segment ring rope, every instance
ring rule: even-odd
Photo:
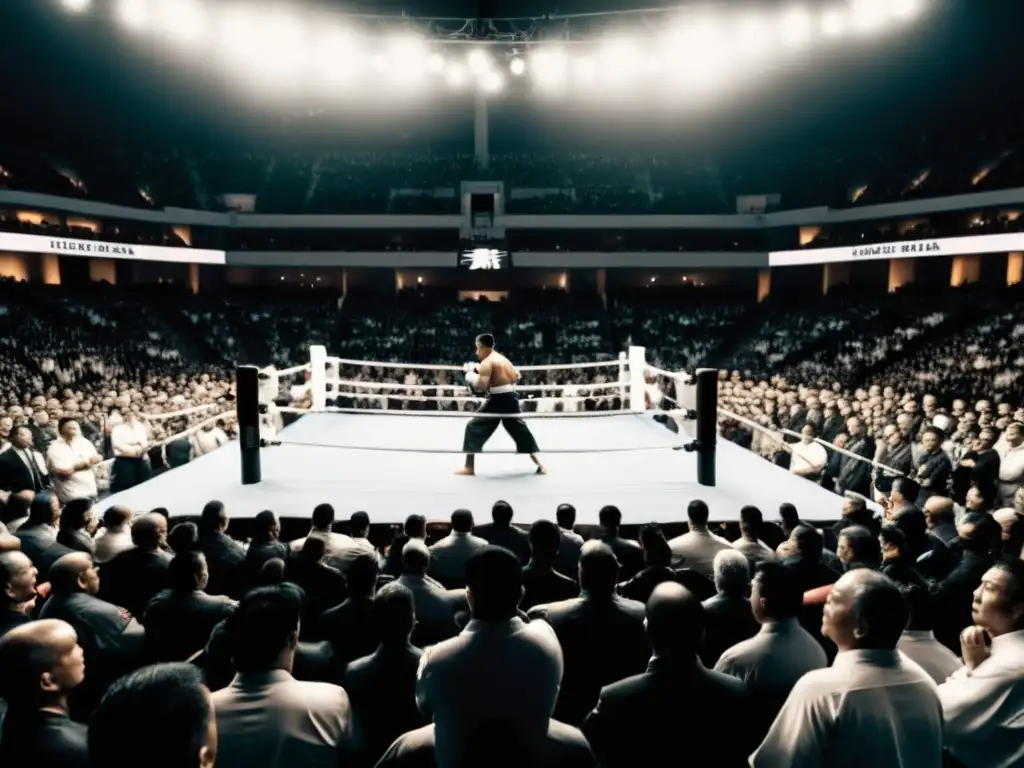
[[[329,356],[325,359],[330,363],[366,367],[418,370],[438,370],[464,372],[464,365],[423,364],[403,363],[346,359]],[[519,371],[568,370],[607,367],[617,367],[628,364],[624,361],[614,360],[612,361],[594,361],[571,364],[559,364],[524,366],[516,366]]]
[[[389,390],[449,390],[470,391],[469,387],[465,385],[453,384],[410,384],[386,382],[363,381],[339,379],[327,379],[327,386],[336,385],[344,385],[355,388],[377,388]],[[576,387],[580,389],[606,389],[613,388],[618,389],[630,387],[630,382],[608,382],[593,384],[571,384],[525,385],[515,387],[517,392],[532,391],[544,391]]]
[[[208,424],[213,423],[224,417],[235,413],[234,409],[229,409],[208,418],[198,423],[192,427],[147,447],[146,452],[155,448],[162,447],[176,440],[190,435],[200,430]],[[113,458],[102,461],[98,466],[111,466],[116,459]]]
[[[466,451],[458,449],[435,449],[403,447],[340,445],[276,439],[268,442],[269,446],[285,445],[322,448],[331,448],[340,450],[409,453],[452,454],[467,455]],[[675,450],[683,449],[686,444],[666,444],[611,448],[593,448],[551,449],[539,452],[547,454],[619,453],[652,451],[670,449]],[[475,455],[513,454],[521,454],[517,449],[500,449],[487,451],[469,452]]]
[[[216,403],[210,403],[188,408],[173,412],[148,414],[142,413],[137,414],[139,418],[153,421],[171,419],[189,415],[220,406]]]
[[[334,397],[342,397],[350,399],[367,399],[380,398],[401,401],[431,402],[436,401],[467,402],[485,402],[488,398],[477,396],[436,395],[405,395],[378,393],[354,392],[337,392],[330,395]],[[562,402],[577,402],[591,400],[604,400],[620,398],[618,393],[613,394],[586,396],[556,396],[527,398],[520,402],[535,402],[543,400]]]
[[[495,418],[499,419],[514,418],[528,419],[589,417],[594,418],[629,415],[633,416],[644,415],[635,411],[624,409],[609,411],[532,412],[514,414],[503,414],[481,413],[473,411],[445,411],[354,408],[328,406],[320,409],[287,407],[277,407],[276,412],[301,414],[312,413],[329,413],[443,417],[480,418]],[[664,411],[659,413],[675,413],[675,411]]]

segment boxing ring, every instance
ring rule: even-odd
[[[527,455],[517,455],[511,438],[500,428],[477,457],[477,475],[466,477],[453,474],[463,465],[462,434],[480,398],[460,381],[465,366],[388,363],[329,357],[323,347],[311,347],[310,362],[281,371],[243,366],[238,371],[237,398],[240,441],[100,502],[100,510],[118,503],[139,511],[165,506],[173,517],[197,515],[207,500],[220,499],[233,518],[251,518],[266,508],[283,517],[307,517],[317,503],[333,503],[340,517],[365,509],[374,523],[401,523],[412,512],[445,522],[455,508],[468,508],[483,522],[495,500],[509,501],[520,524],[553,518],[559,503],[574,504],[580,525],[596,524],[600,507],[610,504],[621,509],[624,524],[682,521],[689,501],[698,497],[708,503],[713,521],[736,521],[741,507],[752,503],[773,519],[780,503],[794,503],[805,520],[833,520],[839,518],[843,499],[727,441],[716,442],[717,371],[697,372],[706,384],[703,403],[690,375],[649,366],[643,348],[634,347],[616,360],[519,368],[525,379],[599,369],[609,374],[604,381],[526,384],[515,387],[524,399],[524,418],[537,439],[548,474],[539,476]],[[653,376],[672,379],[677,406],[699,405],[665,410],[650,409]],[[407,382],[340,377],[344,368],[387,374],[405,372]],[[290,406],[276,406],[273,401],[297,374],[306,380],[291,387]],[[440,383],[408,382],[410,371],[446,379]],[[289,412],[297,419],[281,430],[274,427]]]

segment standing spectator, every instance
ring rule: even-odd
[[[59,438],[51,443],[47,451],[47,463],[53,482],[55,490],[62,504],[66,504],[73,499],[85,498],[95,502],[98,496],[95,468],[101,459],[94,445],[81,435],[80,425],[75,418],[63,417],[58,423]]]
[[[1024,424],[1015,421],[1005,429],[1003,447],[1000,455],[998,497],[998,507],[1009,507],[1013,505],[1013,496],[1024,483]]]
[[[945,719],[945,742],[948,750],[967,768],[1010,768],[1024,764],[1024,741],[1021,737],[1021,714],[1024,710],[1024,562],[1018,559],[1002,561],[986,572],[973,597],[973,625],[965,629],[961,636],[961,648],[964,667],[938,688]]]
[[[844,447],[847,453],[855,454],[858,458],[841,454],[839,473],[836,482],[836,490],[843,493],[850,492],[866,497],[870,494],[871,472],[871,461],[875,453],[875,442],[865,431],[863,422],[857,417],[852,417],[847,420],[847,429],[848,439]]]
[[[810,423],[805,423],[800,430],[801,440],[788,446],[791,455],[789,469],[794,474],[814,482],[819,481],[828,462],[828,456],[825,448],[816,441],[816,427]]]
[[[0,640],[0,696],[7,702],[8,708],[0,737],[0,764],[7,766],[38,766],[42,768],[85,768],[88,764],[87,727],[69,718],[68,696],[85,678],[84,654],[73,628],[63,621],[47,620],[28,623],[10,630]]]
[[[112,471],[111,492],[115,493],[129,489],[149,479],[151,471],[147,453],[149,438],[147,428],[138,418],[134,411],[127,410],[123,421],[112,428],[111,435],[111,443],[114,460]]]
[[[873,570],[859,569],[844,575],[834,586],[825,609],[823,632],[840,650],[831,667],[808,672],[796,684],[765,739],[749,760],[753,768],[781,766],[796,768],[828,764],[830,768],[906,766],[917,768],[939,768],[942,764],[943,713],[934,681],[918,665],[904,663],[896,647],[908,617],[905,602],[896,585]]]
[[[922,431],[921,442],[921,452],[915,463],[915,477],[921,488],[916,505],[921,506],[932,496],[946,496],[948,482],[951,476],[952,466],[950,459],[941,446],[943,438],[941,432],[933,427],[927,427]]]
[[[292,585],[257,588],[247,593],[228,623],[230,652],[237,673],[230,686],[213,694],[214,708],[218,733],[218,768],[288,768],[299,765],[315,768],[336,768],[344,755],[351,750],[351,716],[348,696],[342,688],[327,683],[298,681],[291,674],[297,650],[302,599],[301,591]]]
[[[497,720],[507,722],[524,746],[538,748],[544,743],[563,673],[563,659],[559,641],[550,625],[541,621],[526,623],[516,615],[522,595],[522,569],[517,557],[502,548],[485,546],[466,562],[467,589],[472,619],[460,635],[424,650],[417,687],[417,699],[421,712],[435,723],[437,765],[444,768],[458,764],[458,754],[479,724]]]
[[[31,430],[25,426],[14,427],[10,435],[10,448],[0,454],[0,490],[15,493],[26,491],[38,492],[50,488],[51,482],[43,456],[33,448],[33,436]]]

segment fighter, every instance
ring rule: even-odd
[[[480,363],[467,365],[466,380],[471,390],[488,396],[476,413],[507,414],[507,418],[486,418],[474,417],[466,426],[463,449],[466,454],[465,466],[457,471],[456,475],[475,475],[475,454],[481,451],[500,423],[516,443],[517,453],[528,453],[537,468],[537,474],[548,474],[538,455],[539,449],[533,436],[523,419],[518,417],[521,412],[518,396],[513,387],[520,377],[519,372],[506,357],[494,349],[495,341],[491,334],[481,334],[475,338],[475,350]]]

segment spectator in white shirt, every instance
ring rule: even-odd
[[[524,593],[521,565],[513,553],[500,547],[486,546],[466,562],[467,594],[473,617],[461,634],[424,650],[417,680],[417,701],[423,715],[434,718],[436,759],[438,768],[460,766],[460,755],[477,725],[497,720],[509,723],[524,746],[540,749],[545,744],[550,716],[554,709],[563,672],[563,656],[555,632],[545,621],[524,622],[516,613]]]
[[[1015,422],[1008,426],[1003,435],[1003,448],[999,450],[1000,456],[998,494],[998,507],[1012,507],[1014,494],[1024,483],[1024,425]]]
[[[723,549],[733,549],[732,544],[725,539],[711,533],[708,529],[709,510],[707,504],[699,499],[690,502],[687,511],[689,531],[668,541],[672,552],[672,568],[688,568],[701,574],[710,579],[714,579],[713,562],[716,554]]]
[[[251,590],[241,601],[228,626],[232,657],[237,674],[230,686],[213,694],[214,708],[219,737],[217,763],[222,768],[291,768],[296,765],[311,768],[336,768],[351,749],[351,714],[348,696],[341,687],[326,683],[294,680],[292,672],[298,640],[303,596],[300,589],[288,583]]]
[[[801,441],[791,445],[790,471],[796,475],[814,481],[818,481],[828,462],[828,455],[826,449],[815,440],[816,432],[814,425],[807,422],[801,429]]]
[[[910,613],[910,620],[897,645],[897,649],[916,663],[930,675],[937,684],[942,684],[951,675],[962,667],[962,663],[953,652],[937,640],[933,632],[930,596],[926,590],[915,586],[906,591],[907,600]]]
[[[150,478],[151,470],[147,455],[149,436],[146,426],[141,422],[133,411],[126,411],[124,421],[114,426],[111,432],[111,442],[115,459],[112,471],[111,493],[116,493],[133,487]]]
[[[57,495],[63,505],[76,498],[96,499],[98,495],[95,467],[102,460],[93,443],[82,436],[80,426],[76,418],[64,417],[58,423],[59,438],[51,443],[47,451],[47,462]]]
[[[824,609],[822,634],[837,645],[839,652],[830,668],[809,672],[797,682],[762,744],[750,758],[751,768],[797,768],[826,765],[830,768],[941,768],[943,757],[943,716],[935,682],[921,668],[901,655],[895,648],[909,617],[906,603],[896,584],[886,577],[866,568],[845,573],[835,584]]]
[[[968,768],[1009,768],[1024,765],[1024,620],[1024,561],[1017,559],[1000,562],[987,571],[973,597],[972,613],[975,625],[962,630],[961,643],[964,667],[938,688],[945,719],[945,745],[952,755]]]
[[[195,451],[197,457],[207,454],[228,443],[229,439],[227,435],[221,427],[215,424],[208,424],[195,434],[193,440]]]

